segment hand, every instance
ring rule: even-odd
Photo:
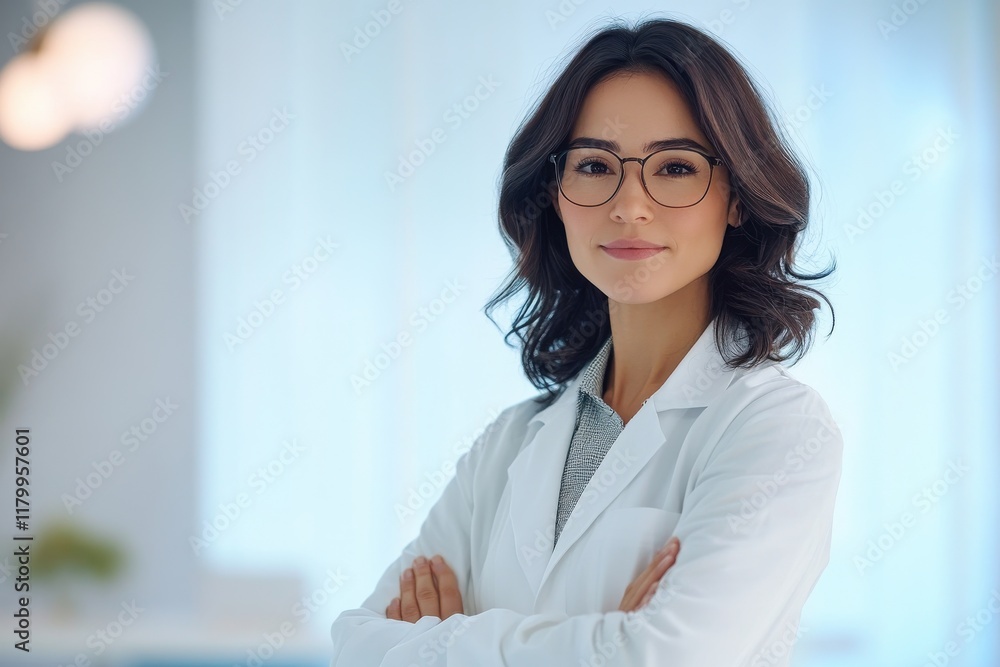
[[[661,578],[676,561],[676,557],[679,550],[679,539],[674,535],[667,543],[654,557],[649,566],[627,587],[619,607],[620,611],[634,611],[646,605],[657,590]]]
[[[414,623],[424,616],[434,616],[443,619],[457,613],[464,613],[463,606],[456,576],[453,571],[439,555],[430,560],[421,556],[413,561],[413,567],[405,569],[400,581],[400,597],[394,598],[386,609],[386,618]]]

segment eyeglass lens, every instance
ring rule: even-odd
[[[662,205],[672,207],[683,207],[692,205],[703,199],[710,184],[711,165],[705,157],[691,150],[679,149],[666,149],[652,154],[643,165],[643,177],[648,192],[653,199]],[[622,178],[622,165],[614,154],[601,148],[577,147],[560,154],[556,166],[559,183],[565,197],[575,204],[586,206],[595,206],[607,202],[615,192]]]

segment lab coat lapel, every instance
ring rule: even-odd
[[[626,425],[604,458],[585,488],[564,527],[542,577],[539,589],[566,553],[591,525],[597,517],[635,477],[665,441],[656,409],[651,401],[647,401]]]
[[[579,374],[554,403],[537,414],[529,423],[528,442],[508,468],[508,474],[511,491],[510,511],[517,559],[536,599],[542,585],[562,556],[593,522],[601,512],[635,476],[665,440],[652,401],[646,403],[629,422],[589,483],[567,522],[553,551],[555,521],[562,475],[575,424],[578,387],[581,379]]]
[[[528,422],[527,443],[507,470],[511,491],[510,513],[518,561],[530,585],[536,600],[542,585],[566,553],[666,442],[660,415],[668,410],[705,407],[744,371],[727,368],[715,345],[715,323],[714,319],[667,380],[646,402],[627,424],[588,483],[564,528],[554,550],[552,546],[559,493],[564,465],[575,425],[577,400],[582,373],[578,373],[552,405],[537,414]]]
[[[579,373],[559,397],[548,407],[536,414],[528,424],[527,442],[508,469],[508,478],[511,491],[510,512],[517,559],[536,598],[552,549],[557,506],[563,469],[575,423],[577,391],[581,378]]]
[[[571,547],[633,480],[648,462],[666,442],[662,419],[669,410],[703,407],[728,387],[738,372],[725,367],[715,343],[715,319],[705,329],[685,356],[659,389],[652,394],[627,424],[605,456],[589,482],[566,523],[542,577],[540,587]],[[674,442],[670,446],[679,447],[680,443]]]

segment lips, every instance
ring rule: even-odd
[[[618,239],[603,245],[602,247],[612,249],[664,249],[662,245],[636,238],[630,239]]]
[[[665,250],[665,247],[639,248],[615,248],[602,246],[603,251],[612,257],[622,260],[639,260],[651,257]]]

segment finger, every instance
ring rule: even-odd
[[[420,619],[420,612],[416,597],[414,575],[412,568],[406,568],[401,577],[400,583],[401,593],[400,597],[401,601],[401,619],[413,623]]]
[[[642,599],[639,603],[637,608],[641,608],[648,604],[655,594],[659,589],[659,581],[651,585],[649,589]]]
[[[665,555],[660,558],[653,571],[653,579],[638,606],[641,607],[646,605],[659,590],[662,583],[662,576],[676,563],[677,553],[676,547],[667,551]]]
[[[679,545],[675,545],[662,554],[654,565],[652,572],[653,584],[657,583],[662,577],[676,562],[679,551]]]
[[[432,559],[432,568],[437,580],[438,590],[440,596],[441,618],[444,619],[456,613],[464,613],[463,605],[456,575],[439,554]]]
[[[648,589],[650,585],[656,582],[673,562],[680,544],[675,538],[671,538],[662,550],[656,553],[650,563],[636,579],[636,585],[635,589],[638,597],[643,596]]]
[[[439,594],[432,575],[429,562],[425,557],[421,556],[414,561],[413,569],[416,583],[416,599],[421,616],[431,616],[440,617],[440,607]]]
[[[662,550],[656,553],[651,562],[626,589],[621,604],[619,608],[624,611],[630,611],[636,609],[642,605],[642,601],[652,585],[657,583],[663,572],[673,564],[672,560],[679,548],[679,540],[671,538]]]
[[[386,619],[402,620],[400,608],[400,597],[395,597],[386,609]]]

